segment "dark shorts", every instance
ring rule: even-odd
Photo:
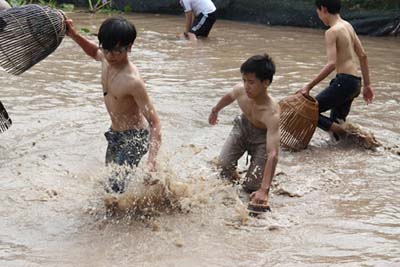
[[[149,146],[149,132],[145,129],[131,130],[120,132],[109,130],[105,134],[108,144],[106,155],[106,164],[128,165],[130,168],[138,165],[142,157],[147,153]],[[120,193],[124,192],[126,186],[128,173],[127,170],[114,170],[109,178],[108,183],[106,187],[106,191],[112,191]]]
[[[214,24],[216,20],[216,16],[214,11],[213,13],[206,14],[202,14],[202,13],[197,16],[194,21],[191,30],[189,31],[197,36],[206,37],[207,37]]]
[[[109,129],[105,134],[108,144],[106,155],[106,164],[113,163],[118,165],[122,165],[137,166],[143,156],[147,153],[149,144],[148,142],[149,134],[148,130],[144,129],[123,131],[124,132],[116,132]]]
[[[334,122],[345,121],[348,114],[349,114],[352,103],[355,98],[360,94],[361,88],[361,79],[362,78],[347,74],[337,74],[335,78],[331,81],[329,86],[316,96],[319,106],[319,114],[318,127],[328,132]],[[330,118],[320,114],[331,109]]]
[[[264,170],[267,158],[266,147],[266,129],[260,129],[253,126],[244,115],[242,115],[235,118],[233,128],[223,147],[220,156],[220,165],[222,170],[221,175],[223,178],[230,179],[235,178],[236,169],[238,161],[246,151],[251,158],[249,168],[247,171],[245,180],[243,184],[243,187],[246,191],[251,192],[258,190],[262,182]]]

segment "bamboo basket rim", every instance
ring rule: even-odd
[[[314,120],[317,119],[310,116],[307,116],[300,111],[299,108],[295,107],[294,105],[287,101],[284,101],[288,98],[285,98],[280,101],[280,104],[289,106],[290,108],[296,112],[296,114],[314,123]],[[290,96],[296,96],[297,98],[301,97],[311,106],[318,107],[318,102],[315,98],[310,95],[305,95],[300,93],[296,93]],[[317,123],[318,122],[315,122],[315,126]]]

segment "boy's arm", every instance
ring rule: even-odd
[[[355,39],[354,48],[357,55],[359,59],[363,80],[363,95],[364,99],[368,104],[371,103],[374,97],[374,93],[370,85],[370,79],[369,72],[368,59],[365,51],[357,35],[355,33]]]
[[[85,53],[96,60],[100,61],[102,53],[99,50],[99,48],[97,44],[89,40],[78,33],[73,26],[73,23],[71,19],[66,18],[67,31],[67,35],[73,39],[84,51]]]
[[[185,11],[185,32],[183,33],[183,37],[188,39],[192,41],[196,41],[197,39],[196,35],[194,33],[190,32],[192,25],[193,25],[194,17],[193,11]]]
[[[188,34],[190,32],[193,22],[193,11],[185,11],[185,34]]]
[[[191,28],[193,24],[194,18],[194,14],[192,8],[191,0],[181,0],[181,4],[184,10],[185,16],[185,30],[183,34],[178,34],[177,37],[180,38],[186,38],[192,41],[196,41],[197,39],[196,35],[190,32]]]
[[[279,120],[279,108],[271,116],[268,120],[267,136],[266,137],[267,160],[264,171],[263,175],[263,179],[259,189],[250,195],[251,201],[254,203],[265,204],[266,199],[268,202],[268,196],[270,188],[275,171],[278,160],[279,145],[280,141]]]
[[[310,90],[320,82],[326,78],[330,73],[335,70],[336,66],[337,55],[336,42],[336,36],[334,32],[328,30],[325,34],[325,38],[327,54],[327,62],[318,75],[309,83],[299,91],[301,93],[307,95],[309,94]]]
[[[185,37],[189,37],[186,35],[189,33],[193,23],[193,19],[194,17],[192,7],[191,0],[182,0],[181,3],[184,10],[185,16],[185,31],[184,33]]]
[[[158,153],[161,143],[161,127],[159,118],[155,109],[146,91],[145,86],[143,81],[139,80],[134,80],[131,92],[141,111],[149,124],[150,132],[150,145],[148,158],[147,165],[148,163],[148,168],[151,172],[155,171],[156,157]]]
[[[223,109],[225,107],[229,105],[234,102],[237,98],[240,92],[241,87],[238,85],[236,86],[235,86],[232,92],[228,93],[221,98],[218,102],[217,105],[212,108],[208,120],[211,125],[215,125],[217,123],[218,115],[219,111]]]

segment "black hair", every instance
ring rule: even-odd
[[[136,38],[137,34],[135,26],[124,18],[122,17],[112,17],[107,19],[101,24],[98,35],[99,44],[103,49],[111,50],[118,46],[124,47],[133,44]]]
[[[257,78],[262,81],[267,80],[271,83],[276,70],[275,65],[272,59],[268,54],[263,54],[265,55],[256,55],[251,57],[244,62],[241,66],[240,70],[242,74],[253,73],[254,73]]]
[[[337,14],[340,12],[341,6],[341,0],[316,0],[315,3],[319,10],[322,7],[326,7],[329,13],[332,14]]]

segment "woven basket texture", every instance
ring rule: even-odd
[[[21,74],[42,60],[55,51],[60,44],[64,37],[66,32],[66,27],[63,14],[59,11],[51,8],[38,5],[27,5],[19,7],[7,9],[0,12],[0,66],[8,72],[15,75]]]
[[[283,149],[294,151],[299,151],[305,149],[309,143],[316,129],[319,115],[318,102],[313,97],[300,94],[295,94],[287,97],[280,101],[279,104],[281,110],[280,119],[280,127],[281,137],[280,142]]]

